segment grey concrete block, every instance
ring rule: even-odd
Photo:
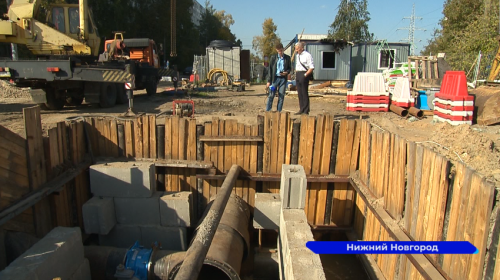
[[[187,191],[183,192],[167,193],[160,198],[160,217],[162,226],[172,226],[189,227],[191,226],[192,206],[192,193]]]
[[[141,162],[111,162],[107,163],[101,163],[90,166],[90,179],[91,191],[95,196],[114,197],[150,197],[153,193],[156,187],[155,172],[155,168],[153,163]]]
[[[304,169],[301,165],[289,165],[283,164],[282,167],[280,193],[282,204],[282,208],[287,209],[304,209],[305,207],[306,194],[307,184],[307,180]]]
[[[117,224],[142,225],[160,225],[160,209],[159,204],[160,196],[164,193],[155,193],[152,197],[144,198],[128,198],[114,197],[114,204]]]
[[[19,271],[19,278],[12,278],[14,279],[26,279],[22,277],[31,277],[35,275],[37,276],[30,279],[52,279],[58,277],[62,279],[69,279],[78,268],[84,258],[83,247],[80,228],[73,228],[57,227],[50,232],[27,251],[11,263],[7,269],[9,273],[13,273],[12,270]],[[22,272],[16,268],[26,269],[26,272]],[[0,276],[0,279],[11,279],[8,277],[4,278]]]
[[[180,227],[145,226],[135,225],[123,225],[117,224],[108,235],[99,235],[99,244],[102,246],[109,246],[121,248],[128,248],[134,244],[137,240],[142,245],[148,248],[155,242],[159,242],[164,250],[187,250],[187,237],[186,228]]]
[[[118,224],[106,235],[99,235],[99,244],[102,246],[108,246],[122,248],[128,248],[133,245],[137,241],[141,242],[141,231],[139,225],[122,225]]]
[[[253,224],[254,228],[259,229],[279,229],[280,218],[281,204],[280,194],[268,193],[255,193],[255,200],[254,215]]]
[[[96,233],[97,234],[108,234],[116,223],[115,210],[114,205],[113,198],[105,197],[93,197],[84,204],[82,208],[83,215],[83,219],[85,231],[88,234]]]
[[[156,242],[161,243],[161,248],[164,250],[171,250],[182,251],[187,250],[187,243],[186,228],[182,227],[173,227],[151,226],[141,226],[142,244],[147,247],[149,247]]]
[[[69,280],[92,280],[91,278],[91,274],[90,267],[88,259],[83,259],[85,260],[81,263],[79,267],[75,272],[70,278]]]

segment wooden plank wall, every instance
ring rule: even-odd
[[[9,206],[18,201],[25,195],[30,192],[30,188],[28,172],[28,156],[26,150],[26,140],[22,137],[0,125],[0,210],[4,209]],[[12,219],[2,227],[7,230],[18,231],[30,233],[35,233],[35,229],[33,221],[33,212],[31,208]]]
[[[469,241],[477,247],[480,253],[472,255],[427,255],[428,259],[451,279],[484,279],[483,268],[485,263],[488,235],[490,231],[490,218],[496,189],[476,172],[459,163],[453,165],[447,159],[428,148],[404,139],[396,135],[370,127],[367,122],[363,120],[361,132],[359,178],[384,207],[387,212],[414,241]],[[389,241],[393,240],[375,215],[366,209],[365,203],[360,199],[356,199],[356,211],[354,221],[354,229],[360,239],[372,241]],[[374,259],[387,279],[423,279],[418,271],[404,255],[372,255]]]

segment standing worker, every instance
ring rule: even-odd
[[[269,66],[267,87],[271,87],[269,86],[272,85],[271,89],[273,88],[278,89],[278,95],[277,111],[281,113],[282,109],[284,100],[286,85],[288,75],[291,71],[291,59],[289,55],[284,54],[284,49],[282,43],[278,42],[275,46],[276,52],[277,50],[277,55],[271,56]],[[266,111],[270,111],[272,107],[275,94],[275,90],[269,90],[268,100],[266,106]]]
[[[180,79],[179,74],[179,72],[177,70],[177,66],[174,66],[174,71],[172,75],[172,80],[175,91],[176,92],[177,92],[179,77]]]
[[[294,115],[309,114],[310,110],[310,105],[308,91],[308,87],[310,79],[312,78],[314,66],[313,59],[312,55],[308,52],[304,50],[305,43],[299,42],[295,45],[296,57],[296,83],[299,101],[300,110]]]

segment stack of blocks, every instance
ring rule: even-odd
[[[409,81],[408,77],[398,77],[395,84],[393,93],[391,97],[391,104],[393,104],[400,107],[406,107],[404,108],[414,107],[415,105],[415,99],[411,96],[410,92],[410,88]]]
[[[321,261],[319,256],[311,251],[306,246],[306,242],[315,240],[314,239],[304,211],[306,198],[307,181],[304,169],[301,165],[289,165],[283,164],[280,190],[281,206],[279,218],[279,225],[278,248],[280,264],[280,280],[317,279],[321,280],[326,279]]]
[[[385,89],[384,79],[381,73],[376,73],[362,72],[357,74],[354,81],[353,90],[347,92],[347,101],[346,109],[349,111],[359,111],[372,112],[383,111],[387,112],[389,108],[389,93]]]
[[[467,81],[464,71],[447,71],[444,76],[441,86],[440,92],[435,94],[434,105],[434,120],[442,122],[447,122],[453,125],[467,124],[471,125],[473,120],[474,102],[474,96],[468,94]]]
[[[187,250],[186,228],[191,226],[191,214],[192,196],[190,192],[165,193],[155,191],[156,182],[154,164],[143,162],[113,162],[96,164],[90,167],[90,178],[91,192],[95,196],[83,205],[84,228],[87,234],[98,234],[100,245],[124,248],[129,248],[137,241],[145,247],[152,246],[156,241],[164,250]]]
[[[74,228],[58,227],[55,228],[18,258],[11,263],[7,268],[0,272],[0,279],[19,280],[46,279],[50,279],[91,280],[91,275],[89,261],[84,258],[84,250],[80,228],[76,227]]]

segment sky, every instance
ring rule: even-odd
[[[218,11],[223,10],[232,15],[235,22],[231,27],[232,33],[243,42],[243,49],[248,49],[255,53],[252,47],[253,37],[262,35],[262,25],[265,19],[272,18],[274,23],[277,27],[277,33],[285,46],[298,34],[304,30],[304,34],[327,34],[330,25],[334,22],[340,0],[271,1],[257,0],[248,1],[234,0],[209,0],[210,4]],[[368,0],[368,9],[371,19],[368,23],[370,32],[374,34],[374,38],[391,42],[407,42],[413,6],[415,4],[415,42],[416,56],[426,46],[435,30],[440,28],[439,21],[443,18],[442,11],[445,0],[421,0],[417,2],[404,0],[397,1],[391,0]],[[201,5],[205,6],[204,0],[197,0]]]

